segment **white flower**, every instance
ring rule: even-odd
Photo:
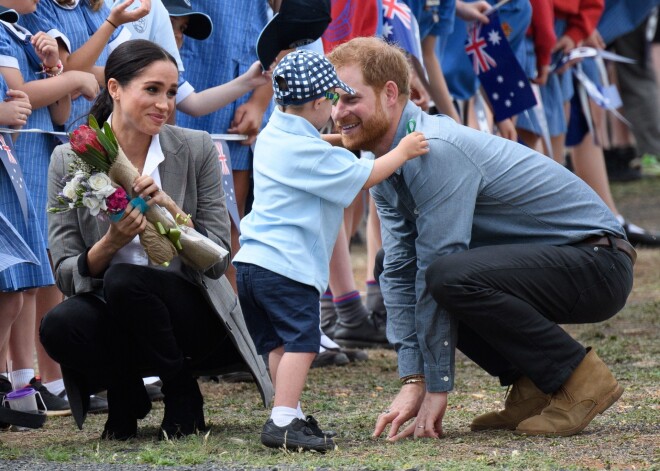
[[[111,186],[111,181],[109,177],[104,173],[100,173],[102,172],[91,175],[88,180],[90,186],[93,191],[98,191],[106,187]]]
[[[108,185],[98,190],[92,192],[97,197],[104,199],[113,194],[116,190],[116,188],[111,185]]]
[[[77,193],[79,186],[79,180],[75,178],[70,181],[66,183],[62,191],[63,196],[71,200],[75,200],[77,197]]]
[[[101,208],[101,200],[95,197],[85,196],[82,200],[83,205],[88,208],[92,216],[97,216]]]

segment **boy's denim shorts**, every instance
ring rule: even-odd
[[[315,287],[295,281],[254,264],[236,263],[236,275],[239,298],[245,321],[259,355],[266,354],[280,346],[284,346],[285,352],[303,352],[318,353],[320,345],[320,317],[319,292]]]

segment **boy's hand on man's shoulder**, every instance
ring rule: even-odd
[[[429,144],[423,133],[415,131],[407,135],[400,141],[399,145],[407,156],[407,159],[411,159],[429,152]]]

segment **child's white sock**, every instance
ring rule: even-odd
[[[65,389],[64,386],[63,379],[60,379],[46,383],[42,384],[54,395],[59,395]]]
[[[294,419],[298,418],[298,414],[297,409],[283,406],[277,406],[273,408],[270,417],[273,421],[278,427],[283,427],[290,424]]]
[[[35,377],[35,369],[20,369],[12,371],[10,380],[14,389],[19,389],[24,387],[29,384],[30,380]]]

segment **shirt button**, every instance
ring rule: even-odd
[[[413,212],[415,213],[413,214],[419,214],[419,211],[416,207]]]
[[[446,375],[443,379],[445,381],[449,381],[449,379]]]
[[[448,342],[446,340],[444,343],[445,346],[448,346]]]

